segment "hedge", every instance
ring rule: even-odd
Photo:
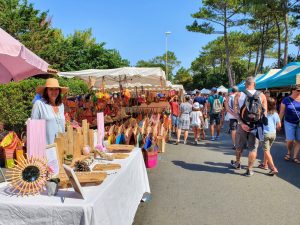
[[[11,82],[7,84],[0,84],[0,121],[4,122],[6,129],[15,131],[18,133],[22,132],[25,128],[25,124],[26,120],[30,117],[33,104],[32,105],[32,100],[34,99],[36,87],[45,83],[45,79],[35,78],[31,78],[18,82]],[[70,79],[58,77],[59,82],[61,86],[66,86],[70,88],[69,95],[77,95],[86,94],[88,91],[88,87],[83,80],[75,79]]]

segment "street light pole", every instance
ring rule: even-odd
[[[166,57],[165,64],[166,77],[169,81],[168,72],[168,35],[172,34],[170,33],[172,32],[169,31],[165,32],[166,42],[166,52],[165,59]]]

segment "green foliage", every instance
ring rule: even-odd
[[[20,132],[24,129],[25,125],[25,121],[29,118],[31,114],[32,104],[32,100],[34,99],[36,87],[45,84],[45,79],[30,78],[19,82],[11,82],[4,85],[0,85],[0,96],[2,96],[0,99],[0,110],[1,112],[0,117],[0,121],[3,121],[8,129],[11,129]],[[58,78],[60,85],[69,87],[70,89],[69,95],[75,95],[84,94],[88,92],[88,88],[84,81],[76,79]]]
[[[129,61],[122,59],[118,51],[111,49],[105,49],[104,47],[105,43],[96,43],[95,39],[92,37],[92,33],[91,29],[84,31],[77,31],[73,34],[64,39],[57,42],[56,45],[52,45],[49,49],[47,55],[52,56],[51,60],[53,67],[62,71],[67,71],[89,69],[108,69],[129,66]]]
[[[143,60],[139,60],[136,64],[136,67],[159,67],[166,72],[166,54],[161,55],[163,56],[157,56],[152,59],[147,61]],[[168,70],[166,76],[168,80],[172,81],[173,79],[173,70],[180,65],[181,62],[178,60],[174,52],[170,51],[168,51],[167,54],[168,58],[167,63],[168,63],[167,70]]]
[[[49,17],[47,11],[43,12],[35,9],[32,3],[29,4],[27,0],[20,1],[18,0],[0,0],[0,23],[2,28],[19,40],[28,48],[38,55],[50,64],[52,68],[62,71],[80,70],[93,68],[98,69],[119,68],[117,67],[129,66],[129,61],[122,58],[118,51],[114,49],[106,49],[104,42],[98,43],[92,36],[92,30],[76,31],[71,35],[67,37],[64,37],[61,30],[52,28],[51,25],[51,17]]]
[[[186,90],[188,90],[192,89],[193,85],[193,78],[190,72],[186,69],[182,67],[179,69],[174,77],[174,83],[177,84],[182,84]]]

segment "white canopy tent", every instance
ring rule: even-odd
[[[147,84],[155,86],[166,86],[166,79],[164,71],[158,67],[151,68],[137,67],[122,67],[124,68],[110,69],[93,69],[77,71],[65,72],[59,72],[57,75],[70,78],[77,77],[86,81],[86,82],[90,82],[92,78],[95,82],[94,87],[101,87],[105,86],[112,87],[115,85],[120,86],[120,85],[124,86],[129,85],[143,84]]]
[[[209,90],[204,88],[199,92],[202,94],[210,94],[212,92]]]
[[[217,88],[217,92],[227,93],[228,91],[227,87],[226,89],[222,84],[221,86]]]

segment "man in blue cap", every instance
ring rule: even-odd
[[[211,141],[214,141],[219,139],[220,131],[220,119],[221,113],[223,109],[224,98],[221,96],[217,94],[217,88],[213,87],[211,90],[212,94],[208,99],[209,106],[210,110],[209,111],[210,121],[210,125]],[[215,137],[215,127],[216,125],[216,129],[217,133]]]

